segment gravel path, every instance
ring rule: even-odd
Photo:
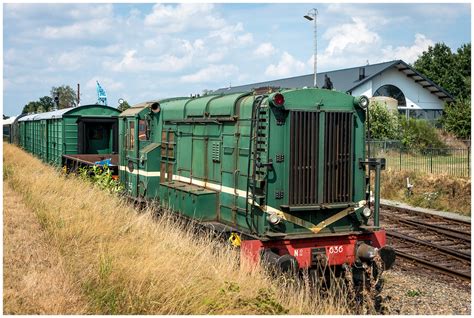
[[[382,294],[384,307],[386,307],[385,314],[396,315],[396,314],[407,315],[470,315],[471,311],[471,289],[470,284],[461,285],[455,282],[448,284],[434,274],[430,277],[426,275],[418,275],[410,271],[403,270],[395,266],[393,269],[384,273],[385,281],[385,285]]]

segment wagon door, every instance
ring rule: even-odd
[[[49,151],[48,146],[49,148],[48,139],[48,133],[47,120],[41,120],[41,158],[46,162],[48,162],[48,155]]]

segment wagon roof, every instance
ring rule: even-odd
[[[6,119],[3,120],[3,125],[8,125],[13,123],[17,117],[18,116],[13,116],[11,117],[10,117]]]
[[[114,109],[118,111],[116,112],[120,112],[117,109],[109,106],[106,106],[95,104],[91,105],[86,105],[61,109],[48,112],[40,113],[33,114],[25,116],[19,119],[18,121],[31,121],[36,120],[53,119],[62,118],[64,114],[66,114],[70,112],[77,111],[78,109],[85,108],[93,106],[104,107],[108,109]]]
[[[136,104],[129,108],[123,111],[120,115],[120,117],[134,116],[142,111],[146,108],[148,108],[155,103],[162,103],[171,101],[176,100],[187,100],[191,98],[185,97],[175,97],[173,98],[169,98],[159,99],[143,102]]]

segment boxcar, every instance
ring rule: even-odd
[[[37,156],[46,162],[58,165],[62,164],[63,155],[92,154],[106,155],[114,153],[118,153],[118,125],[117,120],[120,113],[117,109],[111,107],[99,105],[86,105],[83,106],[24,116],[18,120],[18,142],[20,146],[29,152]]]
[[[3,129],[3,141],[10,143],[14,142],[13,141],[13,136],[12,131],[13,125],[16,119],[15,115],[14,117],[10,117],[6,119],[4,119],[2,123]]]

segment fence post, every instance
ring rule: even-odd
[[[433,148],[430,148],[430,173],[433,173]]]
[[[399,153],[399,169],[401,172],[402,168],[402,145],[400,145],[399,148],[400,152]]]
[[[467,175],[469,178],[470,174],[470,145],[467,150],[468,152],[468,160],[467,165],[468,175]]]

